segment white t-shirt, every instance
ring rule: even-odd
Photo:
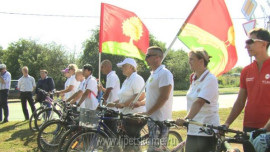
[[[86,90],[84,91],[89,90],[91,91],[89,95],[87,97],[84,102],[85,102],[85,108],[92,110],[96,110],[96,109],[98,105],[98,99],[96,98],[98,91],[97,85],[97,81],[96,78],[91,75],[85,80],[85,84],[84,89]]]
[[[70,83],[70,76],[66,81],[64,86],[65,88],[66,89],[67,89]],[[70,92],[67,92],[67,94],[66,92],[64,96],[65,100],[69,98],[70,96]]]
[[[120,90],[120,81],[118,77],[115,72],[116,71],[111,71],[107,76],[106,86],[106,90],[108,88],[112,88],[112,89],[107,99],[107,103],[113,102],[119,99],[118,94],[118,93]],[[115,110],[115,111],[119,111],[115,108],[109,108]]]
[[[81,83],[80,81],[80,84],[78,88],[77,87],[77,91],[81,91],[84,92],[85,91],[84,87],[85,85],[85,81],[84,79]],[[80,108],[85,108],[85,102],[83,102],[80,106]],[[77,104],[80,100],[80,97],[76,102]]]
[[[200,78],[196,80],[194,80],[196,75],[193,75],[192,80],[192,82],[189,89],[187,93],[187,111],[189,111],[192,105],[198,98],[202,98],[206,100],[208,100],[207,101],[200,110],[198,114],[192,119],[194,120],[203,123],[215,125],[220,125],[219,119],[218,108],[219,110],[218,97],[218,83],[216,77],[207,70],[200,76]],[[210,136],[204,133],[200,133],[200,126],[193,125],[189,125],[188,130],[188,135],[189,135]]]
[[[144,86],[145,83],[143,78],[135,72],[131,74],[129,78],[126,78],[126,79],[122,85],[122,86],[119,92],[118,93],[119,99],[119,103],[124,103],[128,100],[129,100],[136,94],[140,93],[140,92]],[[146,112],[145,111],[145,106],[142,106],[132,109],[128,107],[125,107],[121,109],[119,109],[120,111],[121,112],[125,114],[130,113]]]
[[[173,91],[174,85],[173,76],[171,72],[167,69],[166,69],[164,65],[161,65],[154,71],[150,77],[150,79],[146,86],[146,108],[148,112],[155,104],[156,104],[157,100],[160,95],[160,90],[158,90],[162,87],[170,85],[172,86],[172,89],[170,93],[169,98],[162,107],[150,115],[151,118],[157,121],[161,121],[168,120],[172,118],[172,113],[173,95]]]
[[[75,77],[75,75],[72,75],[70,78],[69,86],[72,85],[75,87],[70,91],[70,96],[71,96],[75,93],[76,93],[77,90],[80,84],[80,81],[77,81]]]

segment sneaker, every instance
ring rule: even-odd
[[[4,123],[8,122],[8,120],[6,119],[4,119],[3,122]]]

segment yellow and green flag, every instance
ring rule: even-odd
[[[235,38],[233,25],[224,0],[199,0],[199,1],[181,28],[178,38],[189,48],[203,47],[208,53],[212,57],[208,66],[210,71],[217,76],[221,75],[227,72],[232,69],[235,65],[237,61],[237,54],[235,44]]]
[[[141,60],[145,60],[145,55],[149,46],[149,33],[146,27],[135,13],[131,12],[115,6],[108,4],[102,3],[101,6],[100,30],[99,45],[99,51],[105,53],[126,56],[136,58]]]

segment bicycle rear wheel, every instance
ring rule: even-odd
[[[39,131],[42,126],[42,125],[46,124],[44,123],[50,120],[55,120],[59,119],[61,115],[59,111],[55,109],[49,108],[47,108],[42,110],[38,113],[37,114],[35,121],[34,119],[36,129]]]
[[[54,152],[58,151],[58,148],[59,142],[63,135],[67,130],[68,129],[66,123],[63,122],[59,120],[52,120],[46,123],[41,127],[37,137],[37,143],[40,150],[44,152]]]
[[[108,145],[107,139],[106,135],[99,132],[95,130],[86,130],[88,131],[80,132],[78,133],[71,138],[66,146],[64,151],[67,152],[79,152],[86,151],[84,152],[93,151],[107,151]]]

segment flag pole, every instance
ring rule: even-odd
[[[133,108],[133,104],[137,102],[139,98],[142,94],[146,87],[147,83],[149,83],[149,82],[152,77],[152,72],[151,74],[148,78],[144,86],[141,90],[140,92],[136,97],[130,104],[129,107],[132,108]],[[179,34],[180,34],[181,28],[180,28],[175,37],[169,46],[164,53],[163,58],[161,62],[162,63],[171,49],[171,48],[177,39]]]
[[[101,80],[101,52],[99,52],[99,70],[98,74],[99,84],[102,82],[100,82]]]

